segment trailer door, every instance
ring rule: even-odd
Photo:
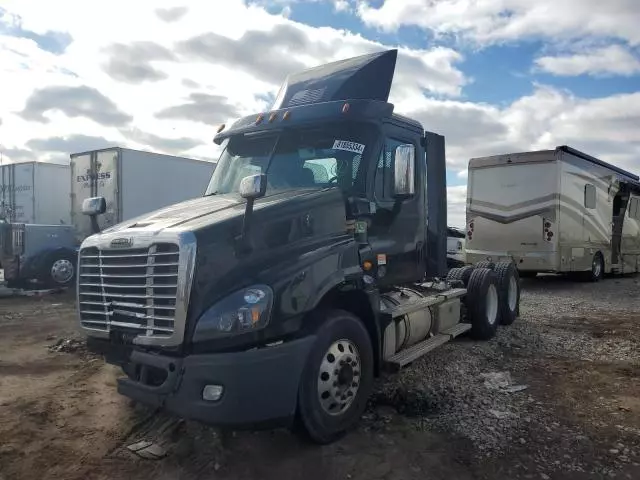
[[[72,188],[72,221],[80,240],[92,234],[90,218],[82,214],[82,204],[85,199],[92,197],[101,196],[106,199],[106,213],[98,217],[98,224],[101,230],[119,222],[118,184],[118,164],[119,152],[117,148],[103,151],[92,152],[71,156]]]
[[[15,218],[14,222],[27,224],[32,223],[36,223],[35,212],[35,181],[35,163],[15,164],[14,200],[15,204]]]
[[[0,209],[3,216],[7,221],[17,223],[35,223],[34,170],[34,162],[25,163],[11,164],[4,167],[1,174],[1,191]]]

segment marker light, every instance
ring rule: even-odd
[[[269,122],[273,122],[277,117],[277,114],[275,113],[271,113],[269,117]]]
[[[349,111],[350,106],[349,103],[345,103],[342,108],[342,113],[345,114]]]
[[[290,111],[286,111],[283,115],[283,120],[287,120],[289,119],[291,115]]]
[[[257,124],[261,123],[264,117],[264,115],[263,114],[259,114],[255,122]]]
[[[363,269],[366,271],[368,271],[372,269],[373,267],[373,265],[371,261],[366,261],[364,262],[363,263]]]
[[[224,130],[225,126],[224,122],[223,124],[221,124],[218,128],[216,133],[219,133]]]

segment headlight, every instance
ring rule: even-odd
[[[199,319],[194,334],[194,341],[199,341],[216,337],[234,335],[263,328],[269,323],[273,298],[273,293],[270,287],[263,285],[255,285],[233,293],[210,307]]]

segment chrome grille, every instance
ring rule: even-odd
[[[147,248],[131,248],[101,249],[97,247],[85,247],[80,252],[79,260],[78,299],[82,327],[95,330],[128,332],[136,336],[161,337],[169,337],[174,333],[178,284],[179,246],[172,243],[156,243]]]

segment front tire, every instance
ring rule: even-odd
[[[45,264],[42,274],[44,282],[49,288],[64,288],[73,285],[76,275],[76,257],[70,253],[64,252],[56,252],[50,255]]]
[[[319,313],[323,320],[317,332],[317,338],[312,348],[303,371],[298,394],[298,423],[306,437],[314,443],[327,444],[336,441],[358,422],[365,409],[373,384],[373,351],[369,334],[360,320],[349,312],[338,310],[330,310]]]

